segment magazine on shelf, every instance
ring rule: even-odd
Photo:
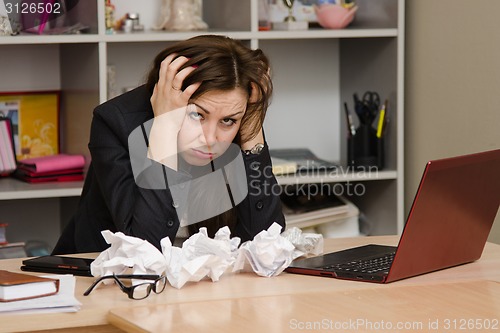
[[[0,112],[0,176],[6,176],[12,173],[16,168],[16,159],[13,132],[12,124],[9,118],[3,117]]]

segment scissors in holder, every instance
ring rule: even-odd
[[[369,91],[363,94],[361,101],[356,93],[354,95],[355,111],[361,123],[369,125],[373,122],[377,115],[380,105],[380,98],[378,93]]]
[[[376,92],[372,92],[368,91],[364,93],[363,98],[363,102],[370,111],[376,115],[379,109],[380,105],[380,98],[378,93]]]

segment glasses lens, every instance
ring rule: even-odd
[[[150,283],[144,283],[140,284],[133,286],[132,294],[132,298],[137,300],[140,299],[146,298],[149,294],[150,293],[152,284]]]
[[[166,283],[166,276],[162,276],[162,277],[156,280],[155,283],[155,293],[159,294],[160,293],[165,289]]]

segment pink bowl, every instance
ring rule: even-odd
[[[314,6],[318,22],[323,28],[334,29],[340,29],[345,27],[351,23],[354,18],[356,12],[358,8],[357,6],[354,6],[349,9],[342,7],[344,6],[333,4],[323,4],[319,6]]]

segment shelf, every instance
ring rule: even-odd
[[[273,69],[273,83],[275,92],[266,122],[266,135],[271,148],[310,147],[319,157],[347,165],[347,137],[344,112],[342,106],[344,101],[352,102],[353,93],[375,89],[380,95],[388,98],[391,106],[390,127],[385,142],[385,169],[378,172],[347,172],[278,176],[278,185],[328,184],[332,188],[362,185],[367,193],[353,196],[353,202],[372,224],[374,234],[401,232],[404,224],[403,204],[404,176],[404,76],[405,0],[355,0],[360,5],[354,22],[346,29],[324,29],[315,24],[305,31],[258,31],[258,0],[214,0],[203,9],[204,20],[212,27],[208,30],[183,32],[156,30],[106,34],[104,0],[79,2],[71,20],[90,26],[88,33],[69,35],[41,35],[24,33],[18,36],[0,36],[0,72],[11,79],[0,84],[1,91],[61,90],[61,127],[63,152],[88,155],[87,144],[93,110],[98,103],[106,101],[107,97],[142,83],[154,55],[172,43],[205,34],[224,35],[240,41],[252,48],[261,48],[270,59]],[[0,178],[0,210],[14,212],[12,220],[38,221],[39,215],[53,221],[52,215],[60,215],[54,226],[53,234],[59,234],[59,228],[75,208],[66,204],[81,195],[83,182],[29,184],[13,178]],[[141,22],[148,28],[157,20],[161,1],[155,0],[141,7],[136,0],[120,0],[120,14],[133,11],[141,14]],[[108,87],[108,66],[114,67],[116,87]],[[19,227],[21,239],[25,238],[29,228]],[[17,200],[51,198],[50,203],[40,200]],[[40,212],[37,205],[44,206],[44,213]],[[23,207],[21,211],[9,207]]]
[[[83,185],[83,181],[73,182],[50,183],[38,184],[31,184],[12,178],[4,178],[0,180],[0,200],[28,199],[41,198],[50,198],[67,197],[80,196]]]
[[[63,197],[80,196],[84,182],[68,182],[58,183],[30,184],[11,178],[0,179],[0,200],[31,199],[36,198],[59,197]],[[397,171],[383,171],[367,174],[356,173],[338,174],[333,173],[327,174],[323,173],[319,174],[313,174],[301,176],[293,175],[276,177],[279,185],[287,185],[315,183],[363,182],[363,181],[392,180],[397,179]]]
[[[350,182],[357,182],[381,180],[393,180],[397,179],[397,171],[391,170],[383,171],[365,173],[337,173],[333,171],[329,173],[324,173],[304,175],[285,175],[276,177],[279,185],[293,185],[315,183],[327,183]]]
[[[157,31],[151,30],[143,32],[104,34],[100,35],[96,34],[54,35],[45,35],[25,34],[17,36],[4,36],[0,37],[0,45],[45,44],[66,44],[87,43],[110,42],[146,42],[169,41],[178,41],[187,39],[202,34],[209,34],[226,35],[234,39],[242,40],[259,39],[265,40],[280,39],[298,39],[341,38],[359,38],[394,37],[398,36],[398,29],[346,29],[338,30],[316,29],[310,29],[303,31],[263,31],[257,32],[243,31],[216,30],[181,32],[175,32]]]
[[[262,39],[307,39],[330,38],[353,38],[376,37],[398,37],[398,29],[342,29],[338,30],[318,29],[308,29],[310,30],[298,31],[262,31],[255,34],[255,38]]]
[[[100,36],[96,34],[79,34],[57,35],[40,35],[22,34],[24,35],[12,36],[4,36],[0,37],[0,45],[8,45],[37,44],[66,44],[89,43],[96,43],[100,41]]]
[[[101,40],[107,42],[144,42],[167,41],[178,41],[187,39],[202,34],[207,34],[226,35],[234,39],[242,40],[255,38],[255,34],[249,31],[241,31],[219,30],[198,31],[180,32],[173,32],[149,30],[142,32],[136,32],[128,33],[118,32],[101,36]]]
[[[102,36],[102,41],[111,42],[136,42],[159,41],[175,41],[182,40],[201,34],[199,33],[226,35],[232,38],[241,40],[250,39],[306,39],[329,38],[351,38],[374,37],[395,37],[399,34],[397,29],[349,29],[337,30],[315,29],[301,31],[262,31],[258,32],[242,31],[231,31],[215,30],[203,31],[181,32],[151,31],[128,33],[116,33]]]

